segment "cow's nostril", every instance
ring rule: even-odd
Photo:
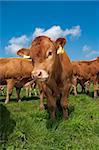
[[[38,74],[38,77],[40,77],[42,73],[41,70]]]

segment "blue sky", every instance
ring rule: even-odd
[[[52,39],[58,38],[60,36],[66,37],[67,41],[65,48],[71,60],[89,59],[93,59],[98,56],[99,56],[99,2],[91,1],[73,1],[61,1],[57,1],[53,2],[53,1],[48,2],[38,1],[40,2],[28,1],[14,1],[16,2],[10,1],[0,1],[0,11],[1,9],[0,18],[0,57],[16,57],[16,52],[18,48],[30,46],[31,40],[36,36],[44,34],[47,35],[52,36]]]

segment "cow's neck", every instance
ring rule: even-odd
[[[59,81],[60,83],[62,70],[61,59],[59,55],[56,55],[55,62],[53,66],[52,74],[51,78],[53,78],[58,85],[58,83]]]
[[[58,95],[59,93],[59,85],[61,81],[61,76],[62,68],[59,56],[56,56],[54,65],[53,66],[52,72],[51,73],[50,78],[47,84],[49,88],[50,88],[52,92],[54,92],[55,95]]]

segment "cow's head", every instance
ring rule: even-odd
[[[23,55],[27,55],[31,57],[33,64],[34,68],[32,72],[32,74],[33,78],[38,79],[42,81],[47,81],[50,76],[53,70],[53,68],[55,64],[58,54],[63,53],[63,49],[62,49],[66,42],[67,41],[63,38],[60,38],[55,41],[53,41],[49,38],[45,36],[41,36],[37,37],[33,40],[32,45],[29,49],[22,49],[17,52],[17,54],[21,56]]]

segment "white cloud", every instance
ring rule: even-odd
[[[60,37],[65,37],[69,35],[73,37],[79,37],[81,34],[81,30],[79,25],[75,26],[70,29],[66,29],[64,30],[59,26],[53,26],[50,28],[46,30],[41,28],[36,28],[33,34],[33,38],[35,38],[35,37],[43,35],[48,36],[53,39],[55,40]]]
[[[82,49],[84,52],[89,52],[91,49],[91,47],[87,45],[84,45]]]
[[[75,26],[70,29],[66,29],[64,32],[64,34],[65,36],[70,35],[73,37],[77,37],[75,36],[79,37],[81,34],[81,30],[79,25],[78,25],[76,26]]]
[[[34,32],[33,33],[31,38],[31,36],[27,37],[26,35],[23,35],[19,37],[12,37],[9,41],[7,46],[5,46],[5,50],[7,54],[10,53],[14,55],[18,50],[19,49],[24,47],[28,47],[31,41],[31,40],[29,39],[34,38],[38,36],[44,35],[48,36],[54,40],[55,40],[60,37],[64,37],[68,36],[75,37],[79,37],[81,34],[81,30],[79,25],[75,26],[69,29],[67,27],[64,31],[60,26],[53,26],[50,28],[46,30],[41,28],[35,28]]]
[[[93,58],[99,56],[99,51],[94,50],[90,52],[85,55],[86,58],[91,58],[89,57]]]
[[[12,44],[17,44],[21,45],[26,44],[24,43],[28,40],[26,36],[27,35],[22,35],[21,37],[17,37],[17,38],[14,37],[10,39],[9,43],[11,44],[14,43]]]
[[[16,53],[18,50],[19,49],[27,45],[29,40],[26,35],[23,35],[19,37],[12,37],[9,41],[7,46],[5,46],[5,49],[6,53],[16,54]]]
[[[92,47],[86,44],[86,45],[83,46],[82,50],[85,58],[87,58],[92,59],[97,57],[98,55],[99,57],[99,51],[95,50],[92,49]]]

